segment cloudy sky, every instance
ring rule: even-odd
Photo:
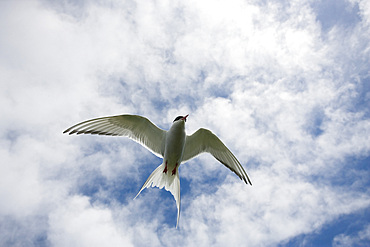
[[[366,0],[280,0],[156,1],[2,0],[0,8],[0,246],[154,246],[366,246],[370,245],[370,18],[370,2]],[[127,113],[146,116],[163,129],[168,129],[176,116],[190,114],[185,130],[190,134],[201,127],[208,128],[218,135],[241,162],[252,180],[253,186],[247,186],[235,175],[206,153],[180,167],[182,208],[179,229],[175,229],[177,212],[175,201],[169,192],[155,188],[146,189],[138,198],[132,200],[151,173],[162,161],[134,141],[120,137],[62,135],[63,130],[81,121],[93,118]]]

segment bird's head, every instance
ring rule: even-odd
[[[180,116],[176,117],[174,121],[173,122],[179,121],[184,120],[182,121],[186,122],[186,118],[190,115],[188,114],[185,116]]]

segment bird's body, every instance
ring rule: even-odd
[[[167,165],[167,169],[173,173],[175,173],[182,161],[183,154],[185,145],[185,140],[186,136],[185,131],[185,122],[183,121],[176,121],[171,127],[169,131],[166,134],[164,161],[165,165]]]
[[[155,169],[146,181],[138,193],[135,198],[139,195],[142,190],[151,186],[156,186],[160,188],[164,188],[172,193],[176,201],[178,211],[177,224],[178,226],[180,209],[180,187],[179,174],[178,170],[181,163],[185,162],[203,152],[207,152],[213,155],[219,161],[230,169],[235,173],[247,184],[251,184],[250,179],[239,162],[226,146],[222,143],[220,139],[210,131],[202,128],[189,136],[185,134],[185,122],[188,115],[177,117],[169,130],[167,131],[161,129],[156,126],[146,118],[134,115],[120,115],[118,116],[105,117],[85,121],[75,125],[64,131],[63,133],[75,134],[92,134],[122,136],[126,136],[140,143],[155,154],[163,159],[163,163]]]

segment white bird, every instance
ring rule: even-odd
[[[120,115],[116,116],[104,117],[89,120],[79,123],[67,129],[62,133],[77,134],[93,134],[115,136],[125,136],[139,143],[158,156],[163,159],[163,163],[156,168],[148,178],[138,193],[135,198],[146,188],[157,186],[171,192],[175,199],[178,211],[176,229],[179,223],[180,207],[180,184],[178,171],[180,164],[185,162],[204,152],[208,152],[237,175],[247,184],[252,184],[247,174],[237,159],[218,137],[209,130],[201,128],[190,136],[185,134],[185,123],[188,115],[176,117],[170,129],[166,131],[159,128],[145,117],[134,115]]]

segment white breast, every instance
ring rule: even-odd
[[[176,165],[176,162],[179,166],[181,164],[185,143],[185,136],[186,138],[185,130],[185,126],[184,121],[176,121],[172,126],[166,135],[166,140],[165,149],[164,162],[168,161],[167,162],[167,163],[169,170],[173,169]]]

